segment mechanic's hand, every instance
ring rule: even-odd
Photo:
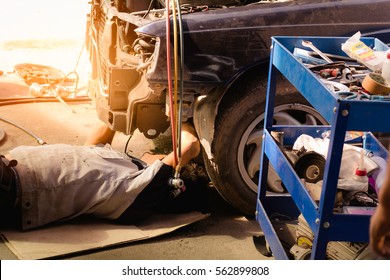
[[[388,258],[390,257],[390,208],[386,209],[381,203],[377,208],[374,214],[371,218],[370,225],[370,246],[373,251],[383,257]]]

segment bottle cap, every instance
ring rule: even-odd
[[[361,169],[357,168],[355,172],[355,175],[360,176],[366,176],[367,174],[367,173],[366,169]]]
[[[363,148],[360,152],[360,157],[358,162],[358,166],[355,172],[355,175],[360,176],[365,176],[367,175],[367,171],[365,167],[364,166],[364,152]]]

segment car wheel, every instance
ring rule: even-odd
[[[216,121],[213,145],[213,160],[205,159],[206,168],[214,185],[224,199],[237,209],[246,214],[252,215],[255,213],[258,184],[261,149],[266,93],[264,82],[250,82],[239,88],[241,92],[235,95],[243,97],[230,103],[221,110]],[[307,125],[327,124],[326,120],[313,108],[307,105],[307,101],[285,80],[286,85],[277,94],[274,112],[274,124]]]

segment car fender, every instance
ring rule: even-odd
[[[216,117],[217,118],[221,103],[228,94],[229,90],[233,84],[238,83],[241,78],[254,71],[260,71],[261,67],[265,67],[262,71],[268,71],[268,59],[249,66],[241,71],[229,81],[228,85],[216,87],[206,94],[199,95],[194,101],[193,122],[201,144],[209,160],[213,159],[212,145],[214,137]]]
[[[215,122],[218,111],[218,106],[226,90],[221,88],[215,88],[213,94],[203,95],[200,96],[195,99],[194,106],[193,122],[198,135],[199,140],[207,156],[210,161],[213,157],[212,152],[212,142],[214,138],[214,130]]]

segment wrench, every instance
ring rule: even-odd
[[[323,53],[317,48],[313,45],[311,41],[305,40],[303,42],[302,40],[302,45],[306,47],[308,47],[316,53],[322,58],[329,63],[330,63],[334,62],[327,56]]]

